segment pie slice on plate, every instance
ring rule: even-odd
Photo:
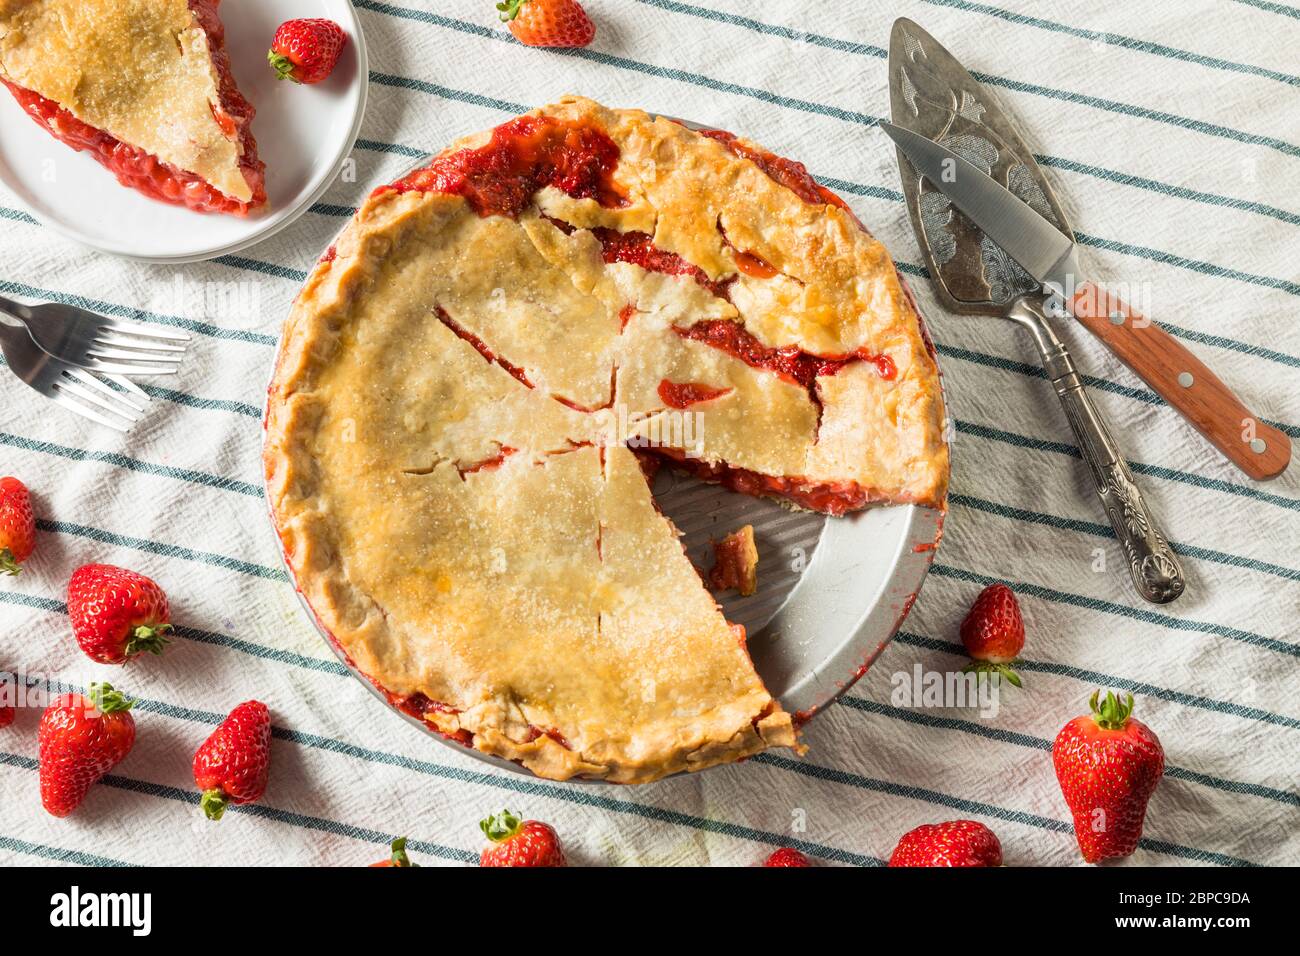
[[[569,98],[451,147],[422,169],[374,192],[310,275],[287,322],[268,398],[264,460],[273,517],[293,578],[324,629],[350,661],[399,706],[447,736],[556,780],[579,776],[633,783],[742,758],[772,746],[798,747],[795,723],[767,691],[748,658],[743,630],[727,623],[650,494],[644,466],[662,462],[746,493],[837,516],[869,505],[908,502],[943,508],[949,467],[938,369],[915,309],[886,251],[805,170],[724,133],[701,134],[664,119]]]
[[[201,211],[244,215],[265,203],[264,170],[250,126],[255,110],[235,86],[215,0],[0,0],[0,80],[35,122],[75,150],[87,152],[126,185],[159,200]]]

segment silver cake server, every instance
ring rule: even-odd
[[[1053,330],[1049,314],[1064,315],[1078,276],[1073,234],[1054,194],[1016,132],[975,81],[937,42],[911,20],[899,19],[892,30],[889,60],[892,117],[897,125],[881,124],[899,147],[900,177],[916,235],[940,301],[952,312],[1010,318],[1030,333],[1095,482],[1100,500],[1126,556],[1130,576],[1141,598],[1154,603],[1170,603],[1185,591],[1182,567],[1149,509],[1106,424],[1088,396],[1068,350]],[[1015,247],[1014,256],[995,237]]]

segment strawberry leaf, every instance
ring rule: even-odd
[[[294,82],[300,82],[294,74],[295,65],[290,58],[271,49],[268,53],[268,61],[276,73],[279,80],[288,79]]]
[[[507,809],[500,814],[491,816],[480,822],[480,828],[488,839],[494,842],[500,842],[515,836],[519,831],[522,825],[522,820],[516,815]]]
[[[419,865],[411,862],[406,852],[407,837],[401,837],[394,839],[391,843],[391,856],[390,861],[392,867],[418,867]]]
[[[89,685],[87,696],[96,709],[103,714],[125,711],[129,710],[135,702],[127,699],[125,695],[113,689],[112,685],[106,682],[93,682]]]
[[[512,20],[517,16],[526,0],[505,0],[496,5],[496,9],[499,11],[499,17],[502,22],[508,22]]]
[[[140,653],[147,652],[160,656],[169,642],[166,634],[172,630],[171,624],[167,623],[153,625],[141,625],[135,628],[125,648],[126,656],[130,657]]]
[[[228,798],[219,787],[204,791],[200,799],[200,806],[207,818],[214,821],[220,820],[229,802]]]

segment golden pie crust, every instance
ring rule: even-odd
[[[664,383],[707,384],[711,397],[685,408],[702,422],[696,447],[663,450],[709,469],[855,492],[852,508],[870,502],[914,502],[942,508],[949,469],[938,371],[913,306],[886,251],[841,207],[803,199],[728,145],[667,120],[571,97],[529,115],[608,135],[619,151],[611,176],[624,200],[616,206],[543,185],[516,215],[479,214],[461,194],[398,188],[377,189],[310,275],[287,321],[268,398],[264,460],[271,508],[292,576],[322,625],[361,672],[439,731],[550,778],[591,777],[632,784],[742,758],[772,746],[798,746],[794,724],[754,672],[740,630],[727,622],[653,500],[634,447],[646,436],[680,435],[683,410],[665,405]],[[684,333],[699,322],[738,322],[761,347],[828,356],[888,356],[888,361],[847,361],[811,388]],[[654,245],[704,274],[670,274],[604,256],[600,238],[612,232],[652,235]],[[485,134],[455,144],[443,157],[487,146]],[[746,274],[737,264],[747,254],[767,266]]]
[[[231,198],[248,203],[254,195],[240,164],[242,143],[217,121],[222,110],[221,79],[214,65],[209,37],[186,0],[0,0],[0,77],[51,100],[83,122],[184,171],[194,173]]]

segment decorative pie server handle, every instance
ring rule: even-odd
[[[1216,375],[1179,342],[1153,322],[1136,313],[1116,297],[1091,284],[1081,285],[1069,305],[1077,319],[1171,406],[1181,413],[1204,437],[1253,480],[1274,478],[1287,468],[1291,454],[1290,437],[1256,417]]]
[[[1097,492],[1127,559],[1130,576],[1139,594],[1147,601],[1160,604],[1172,602],[1184,592],[1185,580],[1181,564],[1155,521],[1125,461],[1107,427],[1087,393],[1068,352],[1049,325],[1041,298],[1022,297],[1013,303],[1007,315],[1033,332],[1044,370],[1055,389],[1078,442],[1081,453],[1094,478]]]

